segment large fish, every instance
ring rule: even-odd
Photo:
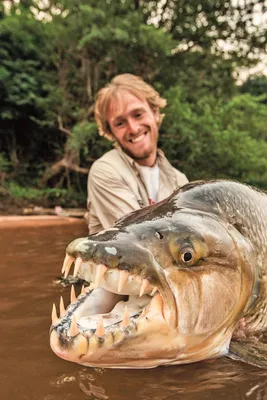
[[[169,198],[154,205],[132,213],[121,219],[111,228],[89,237],[76,239],[69,244],[62,271],[67,276],[74,261],[74,274],[92,284],[76,298],[72,290],[71,303],[66,310],[61,299],[59,319],[54,305],[52,313],[52,324],[50,332],[50,345],[58,357],[84,365],[117,368],[151,368],[156,366],[188,363],[229,354],[229,347],[236,356],[263,367],[267,366],[265,345],[259,342],[267,325],[267,194],[240,183],[228,181],[200,181],[188,184],[173,193]]]

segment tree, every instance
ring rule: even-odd
[[[166,115],[162,129],[164,133],[160,138],[162,147],[169,156],[173,164],[186,173],[190,179],[231,178],[263,188],[267,189],[267,139],[266,135],[267,107],[261,103],[259,99],[247,94],[234,96],[230,101],[219,101],[212,96],[203,97],[195,104],[189,103],[186,99],[186,91],[180,87],[176,87],[169,90],[166,94],[169,106],[166,111]]]
[[[234,160],[232,154],[222,157],[218,146],[227,143],[232,147],[231,137],[249,137],[257,149],[255,154],[261,160],[257,142],[261,144],[266,140],[262,128],[265,122],[265,109],[257,108],[262,100],[244,96],[238,101],[235,77],[236,66],[249,65],[256,60],[263,50],[266,43],[266,28],[254,25],[254,14],[258,3],[259,11],[264,3],[250,0],[242,5],[232,1],[205,2],[169,0],[156,1],[110,0],[22,0],[18,2],[10,1],[9,11],[0,5],[0,139],[2,164],[7,174],[23,184],[33,183],[46,186],[85,188],[87,172],[92,162],[111,146],[107,141],[99,137],[93,116],[95,93],[116,74],[128,72],[142,76],[162,93],[167,92],[169,106],[163,128],[166,135],[162,137],[166,153],[192,177],[212,175],[209,165],[216,165],[217,171],[224,171],[225,159]],[[223,127],[222,109],[231,114],[232,126]],[[240,173],[240,163],[233,161],[236,166],[228,173],[246,180]],[[226,48],[221,45],[225,41],[234,46]],[[215,139],[218,147],[211,146]],[[201,159],[204,153],[207,160]],[[249,125],[253,134],[248,131]]]
[[[156,63],[160,67],[172,48],[172,40],[163,30],[150,26],[143,22],[143,15],[136,9],[137,5],[128,0],[119,4],[113,1],[108,5],[106,1],[56,2],[61,13],[53,14],[53,7],[45,10],[50,13],[54,46],[53,60],[57,73],[57,80],[58,88],[61,94],[61,101],[57,108],[57,117],[59,129],[66,137],[62,152],[54,164],[48,165],[42,180],[43,185],[47,184],[48,180],[59,174],[63,169],[70,187],[70,179],[69,170],[75,171],[87,174],[89,167],[80,167],[80,162],[93,161],[97,154],[93,153],[92,148],[88,152],[88,146],[99,145],[103,151],[108,147],[103,140],[99,138],[95,125],[92,121],[95,94],[112,76],[125,71],[141,75],[146,79],[152,79],[157,73]],[[59,182],[63,183],[61,177]],[[77,132],[79,137],[77,141]]]
[[[252,76],[247,79],[242,85],[240,88],[240,92],[243,93],[249,93],[254,96],[262,96],[262,98],[261,102],[265,104],[267,104],[267,76],[261,75],[257,76]]]
[[[55,130],[51,118],[52,110],[57,100],[54,77],[50,70],[51,66],[47,54],[51,53],[51,38],[48,30],[48,26],[37,21],[30,13],[23,10],[18,14],[12,7],[10,13],[0,20],[0,40],[1,44],[0,71],[0,88],[1,92],[0,109],[0,139],[1,147],[9,157],[14,171],[16,168],[17,176],[21,175],[31,164],[31,172],[36,163],[40,164],[46,157],[47,148],[55,145]]]
[[[264,23],[264,16],[266,9],[266,5],[264,0],[249,0],[245,2],[226,0],[219,0],[215,2],[212,0],[208,0],[200,2],[196,0],[164,0],[160,2],[150,1],[142,1],[142,6],[148,21],[159,27],[163,28],[172,35],[173,39],[178,41],[178,46],[176,51],[180,52],[197,51],[201,49],[203,53],[208,52],[215,54],[223,54],[234,61],[238,65],[248,65],[259,60],[259,53],[265,54],[266,46],[266,33],[267,29]],[[260,17],[262,20],[262,24],[257,21]]]

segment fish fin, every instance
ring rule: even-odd
[[[267,369],[267,343],[260,342],[259,340],[253,339],[255,340],[235,341],[231,341],[229,351],[226,357],[259,367],[260,368]]]

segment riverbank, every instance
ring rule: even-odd
[[[86,211],[85,203],[80,206],[76,201],[71,201],[67,204],[62,207],[59,199],[47,199],[49,198],[33,199],[19,198],[11,196],[7,191],[0,188],[0,216],[9,216],[16,215],[20,216],[31,215],[58,215],[63,216],[83,218]]]

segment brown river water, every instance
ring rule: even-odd
[[[180,366],[163,367],[147,370],[116,370],[85,367],[56,358],[49,345],[49,330],[51,322],[51,312],[53,301],[58,307],[60,295],[64,298],[65,304],[69,304],[70,289],[55,282],[59,276],[67,244],[73,239],[87,234],[87,228],[82,220],[54,217],[25,217],[21,218],[11,217],[0,217],[0,238],[1,270],[0,291],[1,295],[0,310],[1,321],[0,334],[0,400],[18,400],[22,399],[37,400],[85,399],[97,400],[101,399],[118,400],[138,399],[136,400],[158,400],[195,399],[199,400],[244,399],[267,400],[267,372],[245,364],[233,361],[225,357],[215,360]]]

